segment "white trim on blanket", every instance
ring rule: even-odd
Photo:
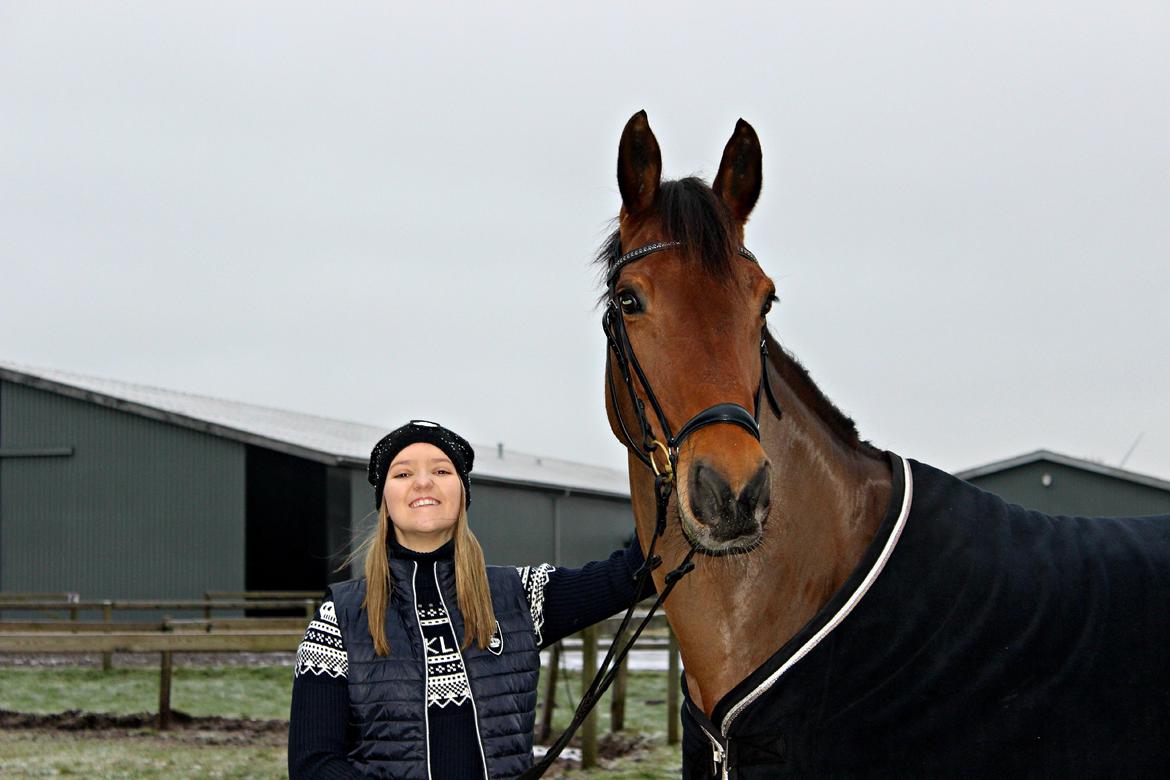
[[[809,653],[848,616],[865,595],[882,571],[897,544],[910,512],[913,490],[911,469],[907,460],[898,455],[903,467],[904,477],[904,489],[901,510],[892,530],[877,560],[858,587],[835,615],[782,665],[758,686],[728,710],[722,721],[721,729],[725,738],[736,717],[748,706],[771,688],[784,673]]]

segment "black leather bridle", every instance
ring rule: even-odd
[[[751,412],[739,404],[721,403],[703,409],[688,420],[674,433],[629,340],[616,287],[621,271],[627,266],[656,252],[681,246],[681,241],[652,243],[627,252],[615,261],[607,277],[608,291],[603,323],[609,350],[608,360],[617,364],[638,421],[642,441],[636,441],[621,414],[612,373],[607,363],[607,385],[610,401],[627,447],[657,475],[664,470],[673,473],[677,464],[680,447],[685,439],[703,427],[719,423],[733,424],[745,429],[758,441],[760,437],[759,414],[761,395],[765,393],[777,417],[781,417],[781,409],[770,386],[767,362],[767,344],[762,331],[760,340],[761,378],[755,394],[755,409]],[[654,437],[643,402],[634,385],[635,374],[642,387],[666,440],[662,442]],[[758,265],[758,259],[747,248],[739,247],[738,255]],[[661,469],[653,457],[661,451],[667,458]]]
[[[782,412],[769,383],[766,339],[761,331],[761,380],[756,392],[754,413],[735,403],[720,403],[704,409],[688,419],[675,434],[637,359],[627,333],[616,287],[618,277],[624,267],[653,253],[680,246],[682,242],[655,242],[627,252],[614,261],[607,278],[607,298],[603,324],[608,343],[606,374],[610,402],[628,449],[655,473],[656,526],[643,566],[634,575],[637,593],[643,592],[650,572],[662,564],[662,558],[654,552],[658,539],[665,534],[668,503],[674,488],[679,449],[686,438],[701,428],[718,423],[738,425],[760,440],[759,414],[761,393],[765,394],[778,419]],[[656,612],[680,580],[695,568],[692,559],[698,550],[688,537],[690,549],[680,564],[665,575],[664,586],[646,615],[620,648],[621,640],[626,634],[636,603],[629,607],[602,664],[579,704],[570,724],[538,763],[521,775],[521,780],[540,778],[568,743],[579,726],[616,677],[620,665]],[[610,364],[616,362],[637,417],[641,443],[631,435],[621,414]],[[655,438],[642,400],[634,384],[635,374],[642,387],[658,421],[666,441]],[[747,248],[739,247],[739,256],[758,264],[756,257]],[[661,469],[653,457],[660,451],[665,455]]]

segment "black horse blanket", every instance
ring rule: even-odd
[[[856,572],[804,629],[718,703],[710,720],[688,701],[684,711],[683,775],[688,778],[865,777],[1170,777],[1170,516],[1127,518],[1052,517],[1021,508],[928,466],[891,455],[895,484],[888,514]]]

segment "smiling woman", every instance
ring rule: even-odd
[[[452,537],[463,503],[463,491],[458,475],[450,458],[439,448],[427,442],[418,442],[408,446],[396,456],[390,468],[383,498],[389,514],[394,518],[394,530],[398,543],[423,553],[432,551]]]
[[[639,544],[578,569],[559,569],[547,564],[519,567],[488,566],[467,519],[474,451],[462,437],[433,422],[415,420],[386,435],[373,449],[368,470],[380,522],[356,555],[365,554],[365,577],[331,586],[299,649],[293,688],[288,757],[290,778],[514,778],[530,766],[540,649],[628,607],[638,597],[633,577],[644,561]]]

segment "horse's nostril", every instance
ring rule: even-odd
[[[713,535],[721,539],[731,539],[756,532],[767,516],[770,505],[770,469],[765,461],[736,495],[728,482],[718,470],[702,462],[695,464],[691,472],[689,491],[690,504],[694,520],[712,529]]]
[[[718,471],[700,462],[695,465],[691,473],[690,488],[690,503],[695,520],[709,526],[717,526],[724,515],[733,510],[735,502],[730,486]]]
[[[741,492],[738,500],[740,511],[746,514],[754,516],[758,514],[766,517],[770,506],[771,493],[769,464],[765,461],[747,483]]]

